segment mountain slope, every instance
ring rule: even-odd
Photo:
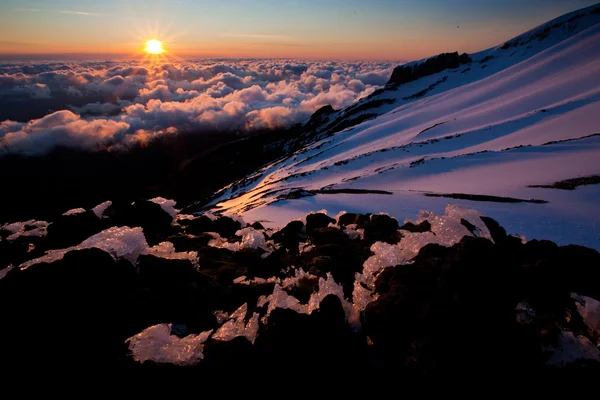
[[[414,215],[421,208],[440,210],[449,200],[444,197],[427,197],[423,195],[469,194],[468,200],[451,200],[472,206],[497,219],[511,231],[538,238],[550,238],[560,243],[576,242],[600,249],[599,229],[600,213],[594,205],[600,194],[599,186],[585,186],[570,192],[529,186],[548,185],[561,180],[600,174],[600,141],[597,116],[600,110],[600,8],[595,6],[562,16],[492,49],[469,55],[472,62],[406,82],[391,82],[382,90],[344,110],[324,112],[317,121],[312,120],[316,140],[298,151],[221,190],[210,203],[224,213],[246,213],[248,219],[259,219],[277,226],[310,210],[387,211],[398,216]],[[547,204],[485,202],[474,204],[472,199],[489,200],[503,198],[544,200]],[[392,194],[357,193],[356,189],[386,191]],[[314,194],[299,201],[290,199]],[[326,194],[334,188],[336,195]],[[314,191],[300,193],[299,189]]]

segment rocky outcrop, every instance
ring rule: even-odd
[[[423,77],[435,74],[448,69],[452,69],[460,67],[461,65],[471,63],[472,61],[468,54],[464,53],[460,55],[456,52],[452,53],[443,53],[428,59],[422,62],[406,65],[402,65],[395,68],[389,81],[388,80],[388,85],[399,85],[413,81]]]

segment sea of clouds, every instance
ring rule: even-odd
[[[151,65],[143,62],[102,62],[3,64],[0,68],[0,153],[40,154],[59,146],[90,150],[105,149],[126,149],[135,144],[143,144],[162,135],[186,132],[200,134],[207,131],[253,132],[260,129],[285,127],[304,120],[321,107],[330,105],[337,109],[345,107],[368,95],[388,81],[396,62],[347,62],[276,60],[211,60],[175,62]]]

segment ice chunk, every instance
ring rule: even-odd
[[[567,331],[563,331],[559,339],[559,344],[557,348],[549,348],[553,353],[551,357],[548,361],[548,364],[558,367],[563,367],[570,363],[580,359],[590,359],[600,362],[600,351],[586,336],[576,336],[571,332]]]
[[[262,295],[258,298],[257,303],[257,307],[262,307],[268,303],[269,301],[268,297],[264,295]]]
[[[197,265],[198,263],[198,254],[196,251],[184,252],[176,252],[174,245],[170,242],[162,242],[157,245],[148,249],[145,253],[151,255],[161,258],[177,260],[189,260],[192,264]]]
[[[402,231],[403,235],[404,235],[399,244],[402,250],[402,258],[405,260],[409,260],[415,257],[419,252],[421,248],[428,244],[442,244],[438,236],[431,232],[414,233]]]
[[[581,302],[576,303],[577,308],[585,323],[589,328],[595,331],[600,333],[600,302],[590,297],[585,296],[581,296]]]
[[[229,242],[225,239],[221,237],[218,233],[214,232],[209,232],[210,235],[213,236],[213,239],[209,241],[208,245],[212,247],[221,248],[229,250],[235,252],[240,250],[241,246],[240,242],[236,242],[232,243]]]
[[[370,250],[375,254],[368,258],[363,265],[363,270],[362,274],[357,275],[357,279],[371,289],[374,289],[374,283],[376,275],[380,273],[384,268],[405,263],[406,259],[400,246],[381,242],[377,242],[372,245]]]
[[[0,271],[0,280],[4,278],[14,267],[13,265],[9,265],[9,266],[1,270]]]
[[[192,366],[198,364],[204,357],[203,352],[203,344],[209,337],[212,332],[212,330],[196,335],[192,334],[182,338],[176,336],[171,334],[171,324],[160,324],[148,328],[127,340],[129,344],[129,349],[132,353],[134,359],[141,363],[149,360],[159,363],[169,363],[181,366]]]
[[[49,223],[45,221],[38,221],[34,219],[22,222],[16,222],[0,226],[0,230],[1,229],[11,232],[11,234],[6,239],[12,242],[22,236],[35,236],[39,237],[46,236]]]
[[[356,229],[357,225],[355,224],[351,224],[346,226],[344,231],[348,237],[352,240],[356,240],[357,239],[361,240],[364,239],[364,229]]]
[[[273,294],[269,295],[263,302],[262,306],[268,302],[269,304],[267,311],[267,313],[263,318],[263,323],[267,324],[266,323],[272,311],[276,309],[276,308],[289,309],[293,310],[299,313],[308,314],[308,306],[306,305],[300,304],[299,300],[285,292],[280,285],[276,284],[274,288]]]
[[[62,214],[64,216],[68,216],[75,215],[83,213],[84,213],[87,211],[83,208],[77,208],[69,210]]]
[[[312,293],[308,305],[308,312],[311,313],[315,310],[318,309],[322,300],[329,295],[334,295],[338,297],[346,314],[347,319],[350,314],[351,304],[345,299],[342,286],[335,282],[330,272],[328,272],[325,279],[323,278],[319,278],[319,286],[318,291]]]
[[[376,294],[374,295],[372,290],[366,288],[360,283],[358,279],[354,281],[353,298],[353,303],[359,311],[364,311],[369,303],[377,299],[378,295]]]
[[[111,206],[112,205],[112,201],[106,201],[92,208],[92,210],[97,217],[99,218],[103,218],[105,216],[103,215],[107,208]]]
[[[206,218],[208,218],[213,221],[219,218],[211,212],[207,212],[201,215],[208,217]]]
[[[177,218],[178,222],[180,220],[193,220],[197,218],[195,215],[185,214],[177,214],[176,220]]]
[[[157,197],[155,198],[149,200],[149,201],[154,203],[160,205],[162,209],[170,215],[174,222],[177,218],[177,214],[179,213],[179,210],[175,209],[176,202],[173,200],[166,199],[161,197]]]
[[[460,219],[464,219],[473,225],[477,228],[476,236],[482,237],[493,241],[489,230],[485,224],[481,219],[482,215],[479,211],[454,204],[447,204],[445,211],[445,215],[447,218],[456,220],[460,223]]]
[[[242,306],[231,315],[229,320],[213,335],[213,339],[226,342],[232,340],[237,337],[245,337],[253,344],[257,337],[259,326],[258,322],[259,316],[257,313],[253,313],[252,318],[245,324],[245,318],[247,314],[248,306],[246,302]]]
[[[242,248],[251,248],[255,249],[260,248],[267,249],[265,237],[263,233],[255,230],[251,227],[247,227],[237,231],[235,234],[237,236],[241,236],[242,238],[240,246]]]
[[[241,276],[239,277],[234,279],[233,282],[234,284],[251,285],[263,284],[274,283],[279,283],[280,279],[277,277],[271,277],[267,279],[258,277],[256,277],[250,280],[247,280],[246,276]]]
[[[285,278],[280,285],[285,289],[290,289],[298,285],[301,279],[316,279],[316,276],[306,272],[302,268],[294,270],[294,276]]]
[[[135,265],[139,256],[143,254],[150,254],[160,258],[173,259],[183,259],[188,260],[193,263],[197,263],[197,252],[190,252],[176,253],[172,243],[168,242],[163,242],[156,246],[149,248],[141,227],[132,228],[126,227],[112,227],[90,237],[78,245],[63,249],[53,250],[48,251],[44,256],[25,262],[19,266],[22,270],[39,263],[50,263],[62,259],[66,253],[70,251],[97,248],[106,252],[116,259],[126,259]]]

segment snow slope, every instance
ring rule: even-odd
[[[327,121],[362,118],[367,121],[337,132],[325,124],[316,128],[317,140],[300,150],[221,190],[212,203],[219,212],[246,214],[246,220],[262,220],[278,226],[311,210],[326,208],[331,214],[341,210],[368,212],[385,210],[399,219],[412,218],[419,209],[441,210],[448,201],[473,207],[494,218],[514,233],[523,234],[529,238],[550,239],[562,244],[577,243],[600,249],[600,209],[596,206],[600,193],[599,185],[580,187],[573,191],[527,187],[600,173],[600,7],[594,6],[558,18],[496,47],[470,56],[474,62],[453,70],[447,70],[396,87],[390,86],[352,106],[328,116]],[[423,196],[427,193],[462,193],[545,200],[548,204],[478,202]],[[384,190],[393,194],[321,194],[296,200],[286,199],[286,194],[297,189],[355,189]]]

